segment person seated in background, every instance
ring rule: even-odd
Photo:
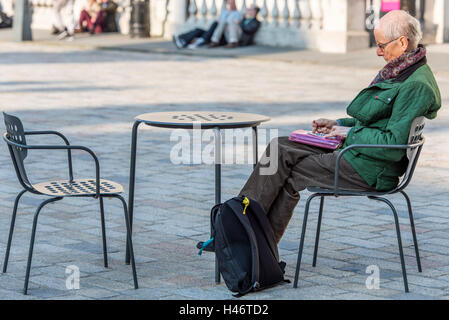
[[[102,0],[101,9],[103,11],[105,19],[104,26],[104,32],[118,32],[118,30],[116,22],[116,13],[118,6],[114,1],[110,0]]]
[[[261,25],[260,21],[257,18],[260,8],[254,5],[251,5],[246,12],[245,18],[241,21],[240,26],[241,30],[242,30],[240,38],[238,44],[238,46],[246,46],[254,44],[254,38]],[[230,43],[225,47],[230,48],[238,47],[237,44],[234,44]]]
[[[12,26],[13,21],[12,17],[10,17],[5,13],[1,11],[0,12],[0,28],[11,28]]]
[[[57,39],[60,40],[66,39],[66,40],[70,41],[74,40],[75,24],[75,19],[73,13],[74,4],[74,0],[52,0],[53,4],[52,9],[54,16],[54,23],[52,27],[51,34],[57,35]],[[62,17],[65,12],[65,19]]]
[[[218,20],[218,24],[212,36],[209,46],[211,48],[220,46],[222,39],[223,34],[225,39],[228,44],[237,44],[239,40],[241,33],[240,23],[242,20],[242,14],[238,11],[236,7],[235,0],[227,0],[227,8],[223,9],[220,15]]]
[[[219,45],[223,45],[227,48],[234,48],[238,46],[247,46],[253,44],[255,35],[261,24],[259,20],[257,20],[257,15],[260,10],[257,6],[252,5],[247,9],[245,17],[240,23],[240,25],[236,25],[237,33],[240,34],[240,38],[238,42],[230,43],[227,42],[225,35],[222,35],[218,43]],[[195,49],[210,42],[213,34],[218,25],[218,22],[214,22],[207,31],[201,28],[197,28],[182,34],[173,36],[173,42],[178,49],[184,48]]]
[[[202,45],[209,44],[212,36],[218,24],[215,20],[211,25],[208,30],[205,30],[200,28],[196,28],[192,30],[182,34],[178,35],[173,35],[173,41],[175,45],[178,49],[184,48],[195,49]]]
[[[92,34],[96,33],[102,33],[104,28],[105,20],[105,15],[101,8],[100,4],[95,0],[87,0],[87,1],[82,10],[80,16],[79,22],[79,26],[82,32],[88,31]]]

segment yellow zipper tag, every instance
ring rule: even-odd
[[[249,204],[249,199],[246,197],[245,197],[242,203],[245,205],[243,212],[244,216],[246,214],[246,210]]]

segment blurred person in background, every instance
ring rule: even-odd
[[[261,23],[257,18],[260,8],[252,4],[247,10],[244,18],[241,22],[239,26],[241,30],[240,34],[241,34],[240,38],[238,42],[238,46],[246,46],[254,44],[254,38],[256,34],[260,27]],[[225,46],[228,48],[233,48],[237,47],[237,43],[229,43]]]
[[[175,45],[178,49],[184,48],[195,49],[202,45],[209,44],[212,36],[219,22],[214,21],[211,25],[208,30],[206,30],[199,28],[194,29],[179,35],[173,35],[173,41]]]
[[[5,13],[1,11],[0,12],[0,28],[11,28],[12,26],[12,21],[13,23],[12,17],[10,17]]]
[[[104,20],[103,32],[118,32],[118,30],[116,22],[116,13],[118,6],[114,1],[110,0],[102,0],[101,6],[101,10],[104,12],[105,22]]]
[[[8,6],[8,2],[6,7],[5,9],[0,1],[0,28],[10,28],[12,27],[13,19],[13,14],[14,0],[9,3],[10,7],[9,9]]]
[[[95,0],[87,0],[80,14],[79,22],[79,26],[82,32],[88,32],[92,34],[102,33],[105,22],[105,12],[103,11],[99,1]]]
[[[240,36],[238,42],[228,43],[224,34],[222,35],[218,43],[219,45],[223,45],[227,48],[234,48],[238,46],[247,46],[253,44],[255,35],[261,24],[259,20],[257,20],[257,15],[260,10],[257,6],[251,5],[246,11],[245,18],[241,21],[239,25],[235,25],[236,31]],[[182,34],[173,36],[173,42],[178,49],[184,48],[195,49],[210,42],[213,34],[219,23],[214,21],[208,30],[197,28]],[[229,26],[225,27],[229,29]]]
[[[239,26],[242,19],[242,14],[238,11],[236,7],[235,0],[227,0],[227,8],[224,8],[220,14],[218,21],[218,24],[212,36],[211,42],[208,47],[212,48],[220,46],[220,42],[224,34],[227,43],[238,43],[241,33],[241,29]]]
[[[53,0],[53,11],[55,20],[52,29],[52,34],[58,34],[58,40],[66,39],[70,41],[74,39],[73,35],[74,35],[75,24],[74,13],[73,15],[74,0]],[[67,21],[64,22],[61,15],[63,10],[65,10],[67,15]]]

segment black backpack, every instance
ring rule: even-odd
[[[279,262],[279,255],[273,231],[264,211],[257,202],[246,197],[235,197],[221,204],[216,205],[211,209],[212,238],[205,242],[199,254],[208,246],[214,247],[221,274],[229,290],[236,293],[236,297],[242,296],[252,291],[260,290],[284,282],[291,282],[284,279],[285,262]]]

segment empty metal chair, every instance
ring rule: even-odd
[[[19,118],[3,113],[7,132],[3,133],[3,138],[7,144],[11,157],[19,182],[24,189],[17,196],[15,200],[5,257],[3,269],[4,274],[7,270],[7,268],[15,221],[19,201],[23,194],[27,192],[50,197],[41,203],[38,207],[34,215],[24,287],[24,294],[27,294],[28,286],[36,229],[39,213],[44,206],[52,202],[58,201],[66,197],[92,197],[99,200],[100,206],[104,262],[104,266],[108,268],[105,222],[104,217],[103,198],[108,197],[119,199],[122,203],[124,211],[125,221],[127,232],[127,242],[129,251],[131,255],[131,260],[134,286],[137,290],[138,286],[130,228],[127,206],[125,201],[120,194],[124,191],[121,185],[112,181],[106,180],[100,178],[100,167],[99,162],[94,152],[88,148],[81,146],[75,146],[71,145],[65,136],[58,132],[54,131],[25,131]],[[41,182],[36,184],[31,183],[26,173],[24,161],[27,156],[28,150],[66,150],[68,157],[69,179],[65,180]],[[81,150],[89,153],[92,157],[95,163],[96,177],[89,179],[74,179],[73,174],[72,165],[71,150]],[[57,135],[64,141],[65,145],[28,145],[25,137],[30,135]]]
[[[417,239],[415,229],[412,209],[410,199],[404,190],[411,180],[423,145],[425,140],[422,134],[425,118],[423,117],[417,117],[412,124],[407,145],[373,145],[357,144],[351,145],[341,150],[336,160],[334,187],[333,189],[327,189],[315,187],[310,187],[306,189],[313,193],[307,200],[305,207],[302,230],[294,282],[294,288],[297,288],[298,278],[299,274],[304,243],[305,234],[310,203],[313,198],[320,197],[320,206],[318,218],[313,259],[313,265],[315,268],[316,264],[322,216],[324,201],[324,197],[331,196],[335,197],[342,196],[365,196],[371,199],[381,201],[387,204],[392,210],[395,222],[404,286],[405,292],[409,292],[407,277],[402,244],[398,217],[397,212],[393,204],[387,199],[380,196],[400,193],[403,195],[407,203],[417,263],[419,272],[422,272]],[[390,191],[383,192],[367,191],[367,192],[343,190],[339,190],[339,163],[343,154],[349,150],[355,148],[377,148],[400,149],[407,149],[408,167],[399,184],[396,188]]]

